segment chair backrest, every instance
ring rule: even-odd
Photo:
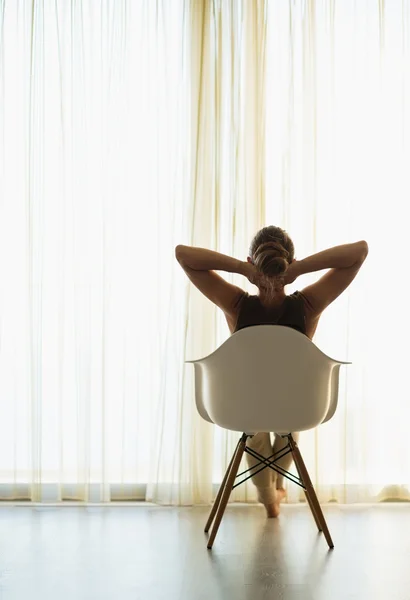
[[[199,360],[191,361],[195,368],[195,395],[197,408],[202,418],[228,429],[249,433],[268,431],[287,433],[310,429],[330,419],[336,411],[338,395],[339,373],[341,364],[351,364],[332,359],[319,350],[308,337],[289,327],[273,325],[261,325],[246,328],[232,335],[212,354]]]

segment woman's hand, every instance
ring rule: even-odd
[[[243,262],[242,274],[254,285],[259,287],[265,277],[262,272],[257,269],[252,263],[248,262]]]
[[[284,286],[293,283],[302,272],[300,261],[294,259],[283,275],[272,278],[268,278],[251,263],[249,262],[242,264],[241,273],[254,285],[260,288],[266,287],[266,284],[275,280],[276,284]]]
[[[300,264],[295,258],[290,265],[288,267],[285,273],[284,274],[284,285],[287,285],[293,283],[301,273],[300,266]]]

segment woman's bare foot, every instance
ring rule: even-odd
[[[276,493],[277,499],[279,503],[286,497],[286,490],[283,488],[277,488]]]
[[[280,509],[279,502],[274,502],[276,503],[266,504],[265,507],[268,519],[269,518],[274,518],[278,517],[280,513]]]
[[[283,488],[278,488],[276,491],[276,502],[264,505],[267,513],[267,517],[270,518],[276,518],[279,516],[280,512],[280,503],[284,498],[286,495],[286,490]]]

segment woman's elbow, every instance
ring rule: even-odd
[[[186,246],[182,245],[177,245],[175,248],[175,257],[179,263],[182,263],[184,259],[185,254]]]
[[[358,242],[359,252],[359,260],[363,262],[366,258],[368,254],[368,245],[366,241],[364,240],[362,240]]]

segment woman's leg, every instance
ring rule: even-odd
[[[277,507],[277,499],[275,482],[276,478],[276,473],[267,467],[252,477],[252,481],[257,488],[258,500],[265,505],[269,516],[277,516],[278,512]],[[272,445],[269,433],[257,433],[252,438],[248,438],[247,442],[247,446],[267,458],[272,455]],[[258,464],[259,460],[246,453],[247,462],[249,468]],[[261,464],[250,473],[257,471],[262,466]]]
[[[282,458],[277,461],[277,465],[288,472],[293,460],[291,452],[287,454]],[[275,438],[273,448],[273,452],[277,452],[286,446],[288,442],[287,438],[283,438],[279,435],[275,433]],[[278,473],[276,479],[276,490],[283,490],[284,481],[284,477]],[[293,439],[297,442],[299,438],[299,433],[292,433]]]

